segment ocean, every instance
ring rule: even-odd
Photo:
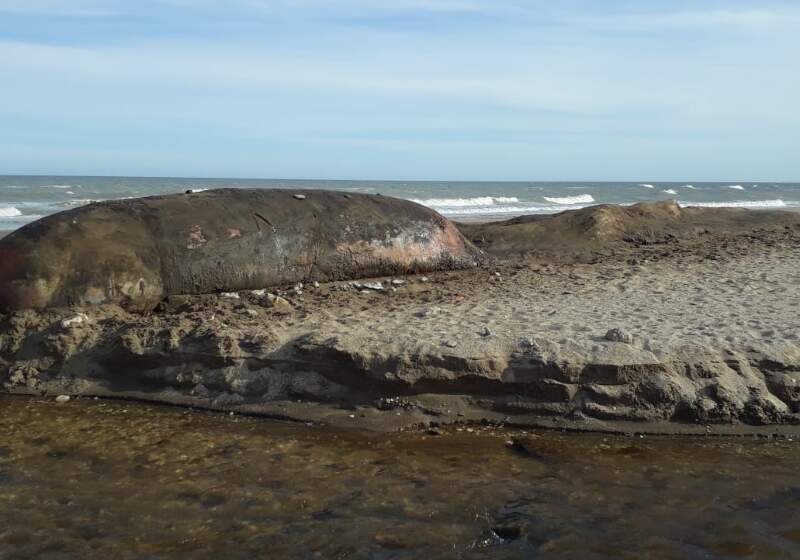
[[[800,183],[701,182],[439,182],[292,180],[107,177],[57,176],[16,176],[0,175],[0,231],[9,231],[47,215],[97,201],[226,187],[241,188],[333,189],[352,192],[375,193],[413,200],[430,207],[455,220],[484,220],[508,218],[526,214],[547,214],[604,203],[631,204],[639,202],[675,199],[682,205],[714,207],[727,206],[760,209],[800,209]]]

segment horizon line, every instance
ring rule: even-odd
[[[28,173],[0,173],[0,177],[35,177],[109,178],[154,179],[219,180],[262,181],[332,182],[369,182],[392,183],[578,183],[634,183],[638,184],[647,183],[735,183],[739,182],[752,183],[800,184],[800,181],[764,179],[727,179],[707,180],[685,179],[662,180],[650,179],[616,179],[610,180],[584,179],[499,179],[495,180],[485,179],[401,179],[356,178],[340,179],[310,178],[239,177],[175,175],[127,175],[91,174]]]

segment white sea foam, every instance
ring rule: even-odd
[[[64,202],[63,205],[69,207],[75,207],[82,206],[96,202],[100,202],[106,199],[75,199]]]
[[[543,205],[541,206],[498,206],[478,208],[456,208],[448,210],[442,210],[441,213],[447,216],[456,216],[479,215],[488,216],[538,214],[550,214],[560,212],[566,210],[585,208],[586,205],[559,206],[549,205]]]
[[[697,202],[681,201],[678,203],[682,206],[693,206],[715,208],[733,207],[744,208],[782,208],[791,206],[781,199],[775,199],[773,200],[745,201],[709,202]]]
[[[475,207],[485,207],[497,204],[518,203],[519,199],[515,197],[488,197],[462,198],[423,199],[412,199],[412,201],[426,206],[438,208],[452,208]]]
[[[0,206],[0,217],[6,217],[4,218],[21,216],[22,212],[15,207],[11,206]]]
[[[547,201],[555,204],[570,205],[583,204],[595,202],[594,198],[589,194],[585,194],[572,197],[543,197]]]
[[[655,188],[654,185],[650,184],[646,184],[642,183],[643,184],[639,184],[639,186],[650,189],[654,189]]]
[[[672,195],[676,195],[677,193],[678,192],[674,189],[668,189],[661,192]]]
[[[690,184],[685,185],[681,186],[681,188],[689,189],[694,190],[696,190],[696,187]]]
[[[745,190],[743,186],[741,185],[731,185],[727,187],[727,188],[735,190]]]
[[[44,188],[66,189],[69,189],[74,187],[71,185],[43,185]]]

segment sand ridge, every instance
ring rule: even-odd
[[[276,291],[281,300],[264,293],[171,297],[152,315],[133,314],[115,306],[18,312],[3,318],[0,327],[0,378],[8,392],[130,397],[343,425],[362,425],[378,429],[396,429],[470,421],[482,421],[602,430],[734,433],[796,431],[800,409],[800,228],[782,224],[769,228],[705,233],[701,238],[666,238],[659,242],[618,241],[594,248],[592,258],[543,262],[539,254],[519,261],[512,253],[474,271],[288,287]],[[606,339],[610,328],[624,331],[629,343]],[[84,313],[87,321],[65,327],[61,322]]]

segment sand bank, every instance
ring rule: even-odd
[[[569,220],[588,220],[590,227],[582,233],[571,223],[573,243],[563,243],[556,258],[531,241],[527,251],[495,251],[497,262],[472,271],[289,287],[279,291],[168,298],[156,312],[143,316],[112,306],[17,312],[3,317],[0,326],[0,377],[7,392],[127,397],[333,424],[391,430],[471,421],[595,430],[662,433],[800,433],[800,226],[782,214],[724,220],[726,227],[689,225],[652,228],[607,219],[603,208],[568,215]],[[504,223],[495,228],[515,228],[518,224]],[[668,205],[654,211],[675,212]]]

